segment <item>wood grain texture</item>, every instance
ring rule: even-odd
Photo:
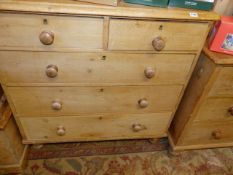
[[[58,142],[79,141],[102,140],[126,139],[147,138],[155,138],[162,137],[166,136],[166,132],[171,113],[155,113],[149,114],[119,114],[103,115],[81,116],[79,117],[73,116],[55,117],[57,118],[49,117],[42,118],[38,117],[24,118],[20,118],[21,123],[25,129],[25,131],[27,138],[23,143],[39,143]],[[139,124],[145,126],[145,129],[137,132],[133,131],[132,125]],[[65,129],[65,135],[61,136],[57,135],[57,127],[62,125]]]
[[[150,7],[146,7],[128,4],[121,2],[118,7],[114,7],[99,5],[93,5],[85,3],[69,0],[2,0],[0,6],[0,10],[5,11],[19,11],[37,13],[50,13],[65,14],[88,15],[98,15],[122,17],[131,18],[141,18],[164,19],[187,20],[196,21],[194,20],[207,21],[214,21],[219,19],[219,15],[215,13],[211,12],[201,11],[197,11],[199,17],[195,17],[190,16],[190,9],[163,8]]]
[[[74,115],[108,113],[154,113],[164,111],[173,111],[182,88],[182,86],[137,86],[101,87],[8,87],[7,91],[8,91],[15,107],[17,116],[19,115],[23,117],[38,116],[51,116]],[[62,109],[57,111],[52,109],[51,105],[54,100],[59,100],[62,104]],[[149,103],[148,108],[140,108],[138,101],[145,98]]]
[[[205,37],[205,33],[208,29],[208,23],[190,23],[168,22],[149,21],[129,20],[116,19],[110,20],[109,35],[109,49],[112,50],[154,50],[152,45],[152,41],[157,37],[162,37],[165,41],[165,48],[162,50],[170,50],[174,51],[179,50],[194,50],[192,51],[198,50],[202,42],[203,37]]]
[[[66,53],[44,52],[30,52],[0,51],[0,78],[3,84],[13,86],[38,84],[41,86],[47,82],[51,86],[55,86],[61,84],[64,86],[77,85],[150,85],[173,84],[185,84],[189,71],[194,59],[194,55],[190,54],[128,54],[104,52],[92,53]],[[46,74],[46,67],[49,65],[53,65],[57,66],[58,70],[57,76],[53,78],[49,78]],[[147,67],[153,68],[155,72],[155,76],[149,80],[145,75],[145,71]]]
[[[40,15],[34,15],[12,14],[0,14],[1,23],[0,24],[0,28],[1,40],[0,47],[15,47],[19,46],[25,48],[25,49],[29,48],[34,49],[52,50],[68,48],[93,49],[101,49],[103,46],[103,18],[93,18],[71,17],[52,16]],[[39,39],[39,35],[44,31],[49,31],[53,32],[54,36],[54,40],[53,44],[49,45],[43,45]]]

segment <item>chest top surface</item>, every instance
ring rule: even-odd
[[[62,14],[85,15],[108,16],[118,17],[129,18],[145,18],[154,19],[169,20],[173,19],[177,20],[200,21],[214,21],[219,20],[219,15],[213,12],[201,11],[189,9],[169,8],[162,8],[150,7],[138,5],[127,4],[123,2],[120,3],[118,7],[91,4],[89,3],[84,3],[71,0],[2,0],[0,4],[0,11],[13,11],[35,13],[53,13]],[[196,13],[195,17],[193,17],[192,13]]]

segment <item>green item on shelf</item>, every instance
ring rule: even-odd
[[[169,5],[169,6],[178,7],[185,8],[189,8],[203,10],[211,10],[213,8],[214,4],[214,0],[170,0]]]
[[[151,6],[166,7],[167,7],[168,3],[169,0],[123,0],[128,3],[139,4]]]

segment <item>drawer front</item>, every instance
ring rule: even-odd
[[[57,117],[51,117],[41,118],[37,117],[27,118],[19,118],[26,136],[25,142],[30,143],[39,143],[74,141],[107,140],[122,139],[145,138],[151,138],[162,137],[166,136],[167,128],[169,124],[170,120],[171,113],[158,113],[154,114],[143,114],[115,115],[117,114],[109,115],[87,116],[77,117],[73,116]]]
[[[109,49],[112,50],[162,50],[166,51],[187,50],[199,50],[205,40],[208,29],[208,23],[196,23],[174,22],[150,21],[132,20],[128,20],[114,19],[110,21],[109,42]],[[152,42],[154,43],[152,46]]]
[[[70,17],[53,16],[37,15],[28,15],[0,14],[1,21],[0,26],[0,34],[1,38],[0,47],[19,47],[20,49],[35,50],[45,50],[45,49],[49,50],[67,48],[94,49],[101,49],[103,44],[103,19],[99,18]]]
[[[233,98],[210,98],[206,100],[200,108],[195,118],[195,121],[233,121]]]
[[[189,126],[188,130],[183,136],[183,141],[181,141],[181,144],[186,145],[196,145],[201,144],[201,145],[205,144],[224,143],[232,143],[233,139],[233,122],[205,122],[201,123],[197,122]]]
[[[214,83],[212,88],[209,94],[209,96],[232,97],[233,97],[233,67],[224,67],[222,68],[221,68],[220,72],[217,78]]]
[[[116,87],[111,87],[9,87],[7,90],[16,109],[17,115],[24,116],[45,116],[52,115],[54,116],[69,115],[94,114],[99,113],[154,113],[162,111],[173,111],[176,104],[182,88],[182,86],[122,86]]]
[[[132,54],[110,53],[67,53],[45,52],[14,52],[0,51],[0,75],[2,82],[8,84],[12,83],[16,85],[26,83],[72,83],[88,85],[93,84],[121,84],[137,85],[144,84],[142,85],[157,84],[182,84],[186,81],[188,73],[192,64],[195,55],[187,54]]]

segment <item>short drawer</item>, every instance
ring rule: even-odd
[[[114,114],[110,115],[100,115],[75,117],[75,116],[56,117],[36,118],[38,117],[28,118],[20,118],[20,122],[26,136],[24,140],[25,143],[43,143],[56,142],[79,141],[104,140],[124,139],[145,138],[150,138],[165,137],[167,133],[167,129],[171,118],[171,113],[157,113],[155,114],[124,114],[118,115]]]
[[[87,85],[100,84],[136,85],[169,84],[182,84],[185,82],[194,58],[194,55],[188,54],[134,54],[112,53],[68,53],[46,52],[40,52],[0,51],[0,78],[3,84],[12,85],[18,85],[30,83],[51,83],[50,85],[59,83],[81,84]]]
[[[196,113],[195,121],[232,121],[233,123],[233,98],[209,98],[204,101],[197,114]]]
[[[213,85],[209,94],[209,96],[224,97],[233,97],[233,67],[222,67]]]
[[[70,48],[87,49],[101,49],[103,45],[103,18],[70,17],[55,16],[37,15],[29,15],[0,14],[1,21],[0,26],[0,35],[1,37],[0,48],[3,47],[9,49],[15,49],[16,47],[21,50],[57,50]]]
[[[188,50],[199,50],[204,42],[207,34],[208,28],[208,23],[196,23],[176,22],[154,21],[131,20],[115,19],[110,20],[109,35],[109,44],[108,46],[110,50],[155,50],[159,51],[163,50],[165,51]]]
[[[206,144],[225,143],[232,143],[233,141],[233,122],[196,122],[189,126],[189,127],[185,134],[182,136],[183,138],[180,143],[182,145],[201,145]]]
[[[103,113],[154,113],[164,111],[173,111],[177,103],[178,98],[182,89],[182,86],[177,86],[132,86],[86,87],[8,87],[7,91],[13,103],[16,110],[16,114],[22,116],[51,116],[74,115],[90,114]]]

